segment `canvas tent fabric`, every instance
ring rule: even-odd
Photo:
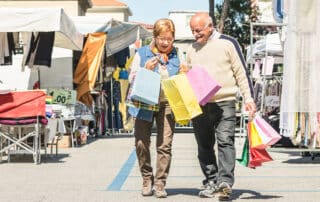
[[[71,16],[71,18],[74,23],[77,30],[84,35],[95,32],[100,28],[106,25],[111,19],[107,17],[101,16]]]
[[[77,28],[80,32],[84,34],[98,32],[106,32],[108,37],[106,44],[107,57],[120,51],[134,43],[138,39],[144,39],[152,36],[152,33],[148,31],[140,25],[138,24],[119,21],[112,18],[101,17],[93,16],[76,16],[72,18]]]
[[[0,19],[2,19],[0,23],[0,32],[50,32],[54,31],[55,35],[54,46],[68,49],[77,50],[82,50],[83,40],[83,35],[79,32],[77,30],[73,22],[67,15],[62,8],[28,8],[6,7],[0,7]]]
[[[40,148],[41,150],[41,143],[40,127],[39,123],[44,124],[48,123],[45,117],[45,102],[46,92],[39,90],[33,91],[18,91],[0,95],[0,117],[1,121],[0,134],[0,139],[8,143],[4,148],[1,141],[0,145],[0,162],[2,157],[2,153],[7,152],[8,156],[8,161],[10,161],[10,151],[19,149],[23,149],[25,153],[26,152],[32,154],[35,163],[40,163],[41,157]],[[28,128],[28,132],[24,132],[18,135],[13,132],[25,127]],[[31,137],[33,140],[33,145],[29,145],[26,140],[30,141],[29,140]],[[15,130],[3,130],[8,127],[13,127]]]
[[[11,92],[4,94],[0,95],[0,119],[9,118],[25,118],[39,116],[45,117],[45,97],[46,95],[44,91],[36,90],[38,91],[23,91]]]
[[[102,32],[94,33],[88,34],[88,36],[83,50],[78,64],[75,71],[74,76],[74,83],[78,85],[77,90],[77,99],[88,106],[91,106],[93,102],[93,99],[90,93],[91,90],[93,90],[96,81],[99,68],[103,56],[104,46],[107,38],[106,33]]]

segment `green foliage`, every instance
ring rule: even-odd
[[[142,41],[142,46],[147,45],[149,45],[151,43],[152,39],[153,38],[148,38]]]
[[[250,44],[250,16],[251,12],[250,5],[250,1],[248,0],[231,0],[228,14],[224,24],[224,29],[223,33],[231,36],[238,40],[239,43],[242,47],[243,48]],[[218,25],[221,17],[222,7],[224,5],[217,5],[216,7],[217,9],[215,13],[217,24]]]

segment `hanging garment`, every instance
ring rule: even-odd
[[[42,66],[49,67],[51,67],[51,60],[54,41],[55,33],[53,32],[40,32],[36,34],[32,32],[30,43],[30,48],[27,54],[25,65],[28,65],[30,69],[31,68]]]
[[[74,83],[78,85],[77,88],[77,99],[88,106],[92,105],[93,99],[90,92],[94,87],[97,77],[99,68],[101,63],[105,44],[107,38],[106,33],[102,32],[97,33],[92,33],[88,35],[84,48],[74,74]]]
[[[123,128],[122,119],[122,117],[119,110],[119,104],[121,100],[121,91],[120,82],[118,81],[112,80],[112,81],[108,81],[103,84],[102,89],[105,93],[106,91],[106,98],[108,106],[107,114],[108,124],[108,128],[114,128],[119,129]]]
[[[115,57],[117,62],[117,66],[121,67],[121,68],[125,67],[127,60],[130,56],[130,54],[129,47],[128,47],[126,48],[125,48],[122,50],[116,53],[115,52]]]
[[[290,4],[288,19],[288,23],[284,48],[284,65],[282,95],[285,99],[281,99],[281,111],[286,112],[320,112],[320,90],[319,86],[320,64],[320,52],[318,47],[320,43],[319,33],[320,35],[320,13],[318,12],[320,8],[320,1],[312,0],[305,1],[297,0],[290,0]]]
[[[127,106],[125,100],[126,102],[126,93],[128,90],[129,85],[129,81],[128,80],[120,79],[119,82],[120,82],[121,94],[121,101],[119,105],[119,110],[122,115],[122,120],[123,126],[127,125],[128,119],[129,117],[127,113]]]
[[[262,82],[263,81],[260,80],[256,81],[256,82],[254,86],[254,102],[255,102],[257,107],[257,111],[260,111],[261,106],[261,102],[263,87]]]
[[[0,33],[0,65],[4,65],[5,63],[5,57],[9,56],[9,52],[8,37],[6,33]]]
[[[4,53],[5,53],[4,57],[3,58],[3,62],[0,62],[0,65],[12,65],[12,54],[15,53],[15,49],[13,33],[11,32],[6,33],[7,36],[5,40],[7,40],[4,45],[6,46],[4,48],[6,49]]]

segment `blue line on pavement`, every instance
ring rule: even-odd
[[[267,190],[269,189],[263,189],[261,190],[257,189],[252,191],[263,193],[295,193],[319,193],[320,191],[320,190],[316,189],[300,189],[296,190],[288,189],[282,189],[276,190],[278,189],[273,189]],[[137,192],[142,191],[139,189],[124,189],[119,191],[123,192]],[[242,191],[236,188],[231,192],[236,193],[241,193]],[[196,189],[198,188],[193,188]],[[183,189],[182,187],[181,189]]]
[[[136,157],[135,148],[131,153],[129,157],[117,175],[112,182],[108,187],[107,190],[110,191],[120,191],[122,187],[133,167],[136,160]]]
[[[284,178],[288,179],[295,178],[320,178],[320,176],[234,176],[237,178]],[[203,178],[203,176],[176,176],[170,175],[169,179],[170,178]],[[128,177],[133,178],[137,178],[142,176],[132,175]]]

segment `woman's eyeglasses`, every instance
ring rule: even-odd
[[[161,43],[168,42],[166,43],[171,43],[175,40],[172,38],[158,37],[155,38]]]

